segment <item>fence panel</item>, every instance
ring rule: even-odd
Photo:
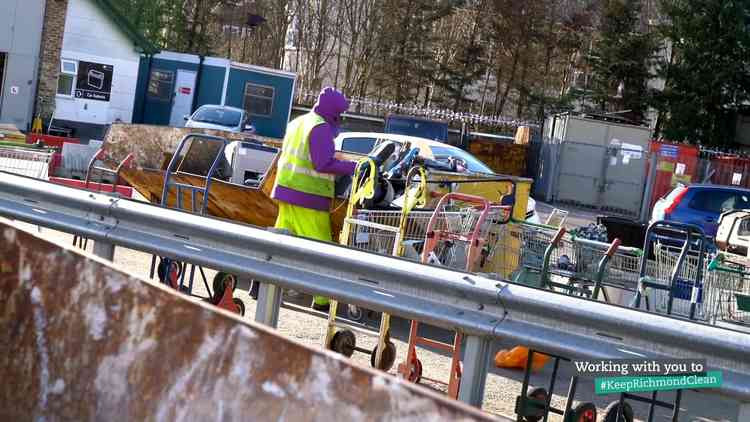
[[[604,166],[604,174],[602,194],[599,203],[599,209],[610,213],[638,217],[640,212],[648,169],[648,162],[649,154],[638,148],[620,146],[607,148],[608,154],[607,161]]]

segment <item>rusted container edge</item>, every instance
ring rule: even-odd
[[[306,421],[447,420],[466,421],[493,419],[482,412],[368,368],[356,366],[335,354],[309,348],[281,336],[273,331],[184,298],[161,286],[137,279],[107,265],[97,259],[47,241],[14,226],[9,220],[0,219],[0,406],[0,420],[139,420]]]

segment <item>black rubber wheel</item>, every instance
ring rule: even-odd
[[[161,282],[170,286],[171,287],[177,284],[181,273],[181,267],[180,263],[174,260],[167,258],[160,258],[160,260],[157,269],[157,274],[158,278]]]
[[[353,321],[358,322],[362,320],[364,316],[364,312],[363,309],[355,305],[347,305],[347,318]]]
[[[228,287],[232,289],[236,288],[236,278],[234,275],[222,272],[217,272],[214,277],[212,282],[213,294],[213,299],[214,303],[218,303],[225,291]]]
[[[233,298],[233,303],[237,306],[239,313],[239,315],[244,316],[245,314],[245,307],[244,303],[241,299],[237,298]]]
[[[257,301],[258,299],[260,283],[256,280],[252,280],[250,289],[249,294],[253,299]]]
[[[381,365],[376,369],[379,369],[386,372],[390,370],[395,362],[396,358],[396,348],[394,343],[389,340],[386,344],[385,350],[383,351],[381,359]],[[375,362],[377,350],[377,346],[375,346],[372,351],[371,356],[371,366],[376,367]]]
[[[572,411],[572,422],[597,422],[597,408],[593,403],[589,402],[584,402],[576,404]]]
[[[353,353],[356,346],[356,336],[352,331],[348,330],[340,330],[335,333],[331,341],[330,349],[347,357],[351,357]]]
[[[408,375],[407,380],[411,382],[418,383],[421,381],[422,372],[423,370],[421,361],[419,359],[415,358],[413,362],[411,363],[410,367],[410,371]]]
[[[603,417],[602,422],[633,422],[634,418],[634,414],[632,408],[629,403],[623,401],[622,409],[622,413],[619,412],[620,406],[620,401],[618,400],[610,403],[605,409]]]
[[[524,422],[537,422],[541,420],[544,416],[544,407],[546,403],[548,397],[548,393],[545,388],[541,387],[534,387],[527,395],[527,399],[531,399],[538,404],[532,407],[529,407],[536,411],[532,414],[524,415]]]

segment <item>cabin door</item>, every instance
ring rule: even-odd
[[[196,72],[179,69],[177,72],[175,87],[174,100],[172,107],[170,119],[170,126],[177,127],[184,127],[185,123],[184,116],[191,114],[196,78]]]

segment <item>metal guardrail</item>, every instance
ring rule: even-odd
[[[474,405],[481,405],[492,340],[501,337],[536,349],[579,359],[643,358],[683,358],[706,359],[709,367],[723,372],[723,386],[713,392],[750,403],[750,335],[679,319],[582,299],[392,257],[378,256],[332,244],[288,236],[249,226],[52,184],[47,182],[0,172],[0,215],[94,239],[96,254],[112,260],[115,245],[166,256],[264,281],[259,298],[256,320],[275,326],[282,288],[324,295],[341,301],[459,331],[467,335],[460,399]],[[739,412],[749,412],[750,407],[744,404]]]

